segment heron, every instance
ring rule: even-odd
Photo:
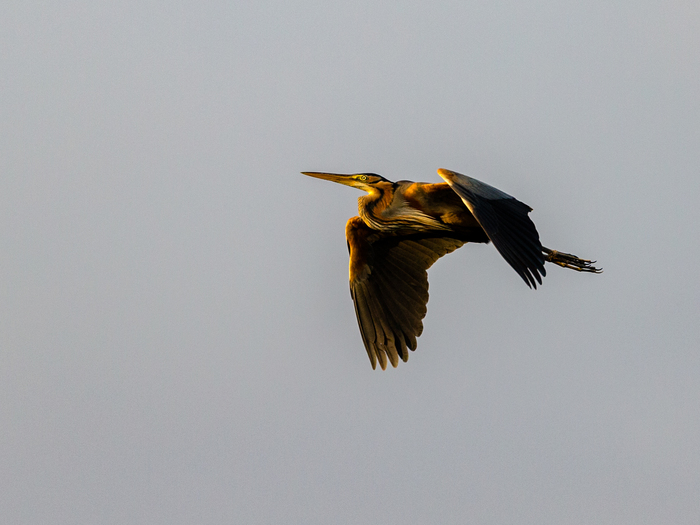
[[[335,182],[362,190],[367,193],[358,199],[359,215],[348,219],[345,230],[349,255],[349,272],[350,290],[362,339],[373,370],[378,363],[384,371],[388,363],[397,368],[400,359],[407,362],[410,352],[417,348],[417,339],[423,331],[423,319],[427,313],[428,291],[427,270],[441,257],[452,252],[467,243],[491,243],[531,289],[536,289],[546,274],[545,261],[580,272],[601,273],[601,269],[594,266],[595,262],[544,247],[534,224],[528,215],[532,208],[501,190],[468,176],[446,169],[438,169],[438,173],[445,183],[425,183],[402,180],[395,183],[375,173],[339,174],[320,172],[301,172],[308,176]]]

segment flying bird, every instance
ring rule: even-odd
[[[601,273],[591,261],[543,247],[535,226],[528,215],[532,208],[498,189],[475,179],[446,169],[438,169],[444,183],[424,183],[408,181],[392,182],[374,173],[342,174],[307,172],[303,174],[357,188],[368,193],[358,199],[359,216],[351,217],[346,224],[346,238],[350,256],[349,267],[350,290],[363,342],[374,370],[378,364],[385,370],[388,362],[397,367],[399,360],[408,361],[408,349],[415,350],[423,327],[422,320],[427,313],[428,291],[427,270],[440,258],[469,242],[492,243],[502,256],[529,286],[536,289],[546,274],[544,263],[548,262],[582,272]]]

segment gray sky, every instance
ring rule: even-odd
[[[7,523],[196,524],[244,523],[501,524],[697,524],[700,514],[700,235],[700,5],[697,1],[537,2],[494,1],[414,2],[87,2],[3,2],[0,10],[0,511]],[[430,269],[431,300],[418,350],[396,370],[372,371],[360,338],[348,289],[344,223],[356,210],[357,190],[304,177],[299,171],[378,172],[389,178],[439,182],[436,168],[454,169],[498,187],[530,205],[544,245],[598,260],[606,272],[598,277],[551,267],[543,287],[531,292],[491,246],[467,245]]]

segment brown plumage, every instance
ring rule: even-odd
[[[400,359],[408,361],[408,349],[415,350],[423,328],[422,321],[427,312],[428,292],[427,270],[439,258],[457,249],[467,242],[493,243],[504,258],[530,287],[536,288],[546,274],[544,263],[548,262],[579,271],[598,273],[592,262],[572,255],[554,251],[541,246],[536,228],[528,216],[531,208],[507,194],[475,179],[441,168],[438,173],[447,182],[431,184],[406,181],[392,182],[376,174],[366,173],[347,175],[313,172],[301,172],[306,175],[347,185],[366,191],[367,195],[358,198],[359,217],[349,219],[346,226],[346,235],[350,258],[349,267],[350,289],[362,338],[373,368],[379,363],[384,370],[389,362],[396,368]]]

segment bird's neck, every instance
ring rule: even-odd
[[[385,183],[387,184],[376,185],[368,190],[368,194],[358,198],[358,209],[362,215],[363,211],[369,212],[373,210],[382,210],[390,205],[394,194],[393,188],[391,183]]]
[[[370,190],[367,195],[361,196],[358,200],[358,207],[359,215],[370,228],[381,230],[386,229],[386,226],[381,227],[383,223],[382,216],[383,211],[391,206],[395,194],[392,182],[388,182],[375,185]]]

